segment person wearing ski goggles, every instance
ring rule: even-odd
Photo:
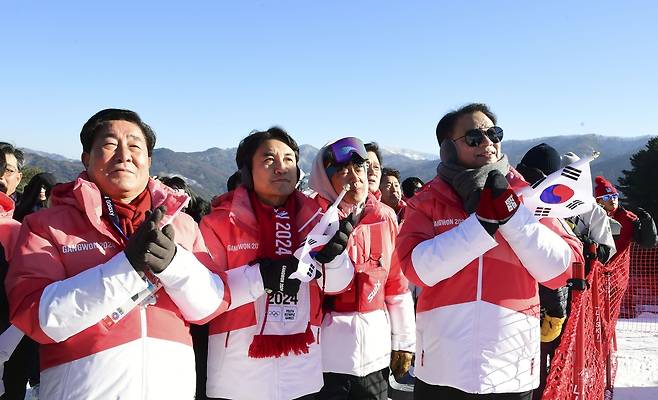
[[[497,398],[529,400],[539,381],[539,368],[535,367],[540,357],[540,331],[538,282],[552,288],[563,286],[570,275],[572,262],[583,261],[580,243],[554,218],[537,219],[514,193],[528,184],[510,165],[502,149],[503,129],[497,125],[497,118],[486,104],[473,103],[446,114],[439,122],[436,129],[441,158],[436,177],[410,201],[397,239],[395,263],[399,263],[407,278],[422,289],[417,304],[417,330],[421,336],[416,349],[414,398],[418,400],[442,398]]]
[[[656,242],[656,230],[655,223],[649,213],[642,208],[637,208],[632,212],[619,204],[619,193],[613,184],[602,176],[595,176],[595,182],[594,195],[598,204],[607,212],[608,216],[612,218],[621,224],[621,229],[619,234],[614,236],[617,253],[621,253],[630,245],[631,241],[636,241],[642,248],[651,248],[655,246]]]
[[[392,256],[398,229],[396,216],[391,208],[382,203],[368,190],[367,169],[367,152],[362,140],[352,137],[347,137],[329,143],[319,151],[314,161],[309,186],[318,194],[315,198],[319,206],[326,211],[339,197],[341,192],[347,190],[339,206],[339,233],[343,238],[337,251],[345,249],[349,258],[344,261],[354,265],[354,278],[349,290],[335,295],[325,295],[323,321],[320,342],[322,349],[324,376],[324,385],[319,394],[319,400],[365,398],[386,400],[387,396],[388,366],[397,377],[403,376],[410,367],[415,341],[415,330],[413,300],[408,289],[408,282],[399,268],[393,267]]]
[[[345,137],[327,146],[322,155],[322,161],[327,178],[330,177],[332,185],[337,188],[336,192],[340,194],[342,186],[349,185],[347,192],[341,204],[352,209],[358,205],[362,205],[366,198],[368,193],[367,173],[368,165],[368,155],[363,143],[360,139],[353,137]]]

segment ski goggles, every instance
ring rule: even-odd
[[[498,143],[502,141],[503,137],[503,129],[497,126],[494,126],[487,129],[483,129],[477,128],[467,131],[465,135],[460,137],[453,140],[453,142],[463,138],[466,144],[470,147],[477,147],[481,145],[484,140],[485,134],[489,139],[492,143]]]
[[[607,202],[608,201],[615,199],[618,199],[619,195],[616,193],[612,194],[608,194],[597,197],[597,198]]]
[[[327,163],[333,165],[337,165],[346,164],[353,161],[364,161],[368,159],[366,150],[363,143],[360,139],[353,137],[347,137],[339,140],[327,147]]]

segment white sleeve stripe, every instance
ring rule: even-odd
[[[528,272],[539,282],[546,282],[558,276],[568,269],[571,258],[571,248],[564,239],[536,219],[523,204],[511,219],[505,224],[500,226],[499,230],[505,238]]]
[[[220,277],[209,270],[190,252],[178,244],[176,255],[169,266],[157,276],[163,284],[165,290],[187,321],[199,321],[214,313],[220,306],[224,297],[224,284]]]
[[[472,215],[455,227],[432,238],[419,243],[411,252],[412,264],[419,279],[428,286],[433,286],[439,282],[451,277],[485,252],[497,246],[497,242],[481,225],[476,216]]]
[[[329,263],[324,264],[324,275],[318,280],[318,284],[322,289],[324,286],[324,291],[329,294],[335,293],[339,293],[346,289],[354,277],[354,266],[347,253],[346,250]]]
[[[413,304],[413,299],[410,292],[399,295],[391,296],[386,296],[385,300],[390,319],[391,326],[392,350],[414,351],[415,347],[416,337],[415,314]]]
[[[253,265],[245,265],[237,268],[233,268],[226,271],[227,277],[227,282],[231,295],[231,303],[228,310],[231,310],[254,301],[264,294],[265,292],[258,264]]]
[[[131,296],[144,290],[147,286],[128,261],[124,253],[120,252],[105,263],[84,271],[74,276],[61,281],[54,282],[47,286],[42,293],[39,305],[39,321],[41,330],[55,342],[60,342],[96,324],[111,312],[126,302]]]

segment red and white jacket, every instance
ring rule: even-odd
[[[211,262],[197,226],[191,217],[181,212],[189,198],[151,179],[148,184],[153,208],[163,204],[168,208],[161,225],[173,224],[178,251],[171,264],[157,276],[163,285],[149,305],[138,305],[112,326],[103,323],[103,319],[125,304],[148,286],[133,268],[123,252],[124,240],[102,216],[101,193],[83,172],[75,182],[57,186],[53,191],[50,208],[28,216],[24,220],[6,282],[12,322],[40,344],[41,381],[40,399],[193,399],[195,391],[195,364],[188,322],[203,323],[226,309],[229,302],[229,293],[220,277],[206,269]]]
[[[15,206],[13,200],[4,193],[0,192],[0,241],[4,250],[3,271],[0,271],[0,276],[3,282],[7,272],[5,261],[10,261],[20,228],[20,223],[12,218]],[[0,305],[2,308],[0,322],[0,377],[1,377],[4,371],[4,364],[11,356],[23,337],[23,333],[14,326],[10,325],[8,319],[7,299],[3,288],[0,292]],[[0,379],[0,395],[5,393],[4,382]]]
[[[5,259],[10,260],[18,234],[20,227],[20,223],[12,218],[15,207],[15,205],[12,199],[4,193],[0,192],[0,240],[3,246],[5,253]]]
[[[331,297],[329,309],[324,319],[321,332],[324,372],[342,373],[358,376],[364,376],[387,367],[390,361],[390,350],[403,350],[413,352],[415,345],[415,327],[413,301],[408,286],[408,281],[403,275],[399,264],[390,264],[397,234],[397,217],[391,208],[378,201],[373,194],[368,194],[364,209],[356,226],[349,239],[346,250],[355,268],[354,279],[347,291]],[[318,195],[315,200],[325,210],[331,205],[329,201]]]
[[[539,386],[540,344],[538,282],[550,288],[562,287],[570,276],[572,263],[583,260],[581,242],[568,234],[556,219],[545,218],[538,221],[523,204],[510,220],[499,228],[494,237],[489,235],[474,215],[466,215],[459,197],[449,184],[437,176],[408,202],[404,223],[399,234],[394,262],[399,262],[406,276],[422,289],[417,306],[417,338],[415,372],[417,377],[428,384],[448,386],[470,393],[508,393],[528,391]],[[527,185],[516,171],[511,168],[507,178],[514,189]]]
[[[208,396],[244,400],[287,400],[318,392],[323,385],[322,372],[322,356],[317,342],[310,345],[308,354],[282,356],[277,358],[249,358],[248,350],[254,336],[259,333],[263,320],[267,298],[263,286],[258,264],[249,265],[259,257],[259,226],[251,204],[248,191],[242,186],[215,199],[211,213],[203,218],[200,225],[201,231],[219,272],[225,272],[231,289],[232,303],[230,309],[210,322],[206,392]],[[319,280],[301,284],[295,305],[283,297],[281,307],[295,307],[295,314],[309,318],[313,333],[317,336],[321,319],[322,287],[326,293],[336,293],[344,290],[351,281],[354,269],[344,252],[329,264],[325,264],[324,275]],[[298,209],[296,224],[300,240],[306,236],[322,216],[321,210],[314,201],[295,190]],[[270,306],[269,320],[274,317]],[[243,305],[237,308],[233,303]]]

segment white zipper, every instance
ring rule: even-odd
[[[146,309],[146,305],[139,305],[140,314],[141,330],[142,354],[142,394],[141,398],[146,400],[147,390],[147,358],[146,354],[147,350],[147,345],[146,341],[147,335],[147,326]]]
[[[474,345],[475,347],[472,351],[470,355],[472,358],[472,367],[474,371],[478,371],[478,366],[476,361],[477,357],[474,357],[473,354],[479,354],[480,330],[480,315],[481,303],[482,291],[483,259],[483,255],[480,255],[478,259],[478,266],[477,289],[475,305],[475,317],[473,320],[473,328],[475,332],[475,341]],[[481,378],[481,375],[478,376]]]
[[[483,256],[481,255],[479,257],[478,272],[477,289],[476,300],[480,302],[482,295],[482,285],[483,265]]]

